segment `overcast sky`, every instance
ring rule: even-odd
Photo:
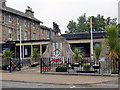
[[[87,17],[90,16],[97,16],[97,14],[100,14],[106,17],[117,18],[118,18],[118,1],[120,0],[7,0],[7,6],[11,7],[12,8],[19,10],[23,12],[25,12],[25,9],[27,9],[27,6],[30,6],[35,13],[34,14],[35,17],[44,23],[44,25],[45,25],[52,28],[53,24],[53,22],[56,22],[59,26],[63,34],[66,29],[67,31],[67,25],[69,22],[69,20],[73,20],[77,21],[77,18],[85,13],[86,13]]]

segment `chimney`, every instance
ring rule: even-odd
[[[0,0],[0,8],[5,8],[6,6],[6,0]]]
[[[31,10],[33,9],[28,6],[25,13],[29,16],[32,17],[34,17],[34,12]]]

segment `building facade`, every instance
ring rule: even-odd
[[[2,25],[2,29],[1,30],[2,34],[1,39],[2,37],[2,42],[9,41],[19,41],[19,35],[20,37],[19,33],[20,27],[21,25],[21,35],[22,41],[31,40],[37,40],[46,39],[50,39],[50,35],[54,35],[54,31],[52,29],[45,26],[39,24],[42,24],[42,22],[34,17],[34,12],[31,10],[33,9],[28,6],[28,8],[27,8],[25,13],[14,9],[6,6],[6,4],[5,0],[4,0],[0,3],[2,3],[1,12],[1,19],[0,24]]]

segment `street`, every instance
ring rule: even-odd
[[[15,81],[3,80],[2,83],[2,88],[118,88],[118,80],[109,81],[101,83],[96,83],[92,84],[94,83],[90,84],[48,84],[50,83],[46,84],[48,83],[44,84],[46,83],[41,83],[29,82]]]

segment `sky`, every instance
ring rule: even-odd
[[[67,27],[68,24],[70,20],[78,21],[77,20],[77,18],[85,13],[87,17],[92,16],[97,16],[97,14],[101,14],[102,15],[106,18],[106,17],[117,18],[118,18],[118,1],[120,0],[7,0],[6,4],[7,6],[23,12],[25,12],[25,9],[27,9],[27,6],[30,6],[35,13],[34,12],[34,16],[38,19],[43,22],[43,26],[44,25],[51,28],[53,27],[53,22],[55,22],[59,25],[59,29],[60,27],[62,33],[64,33],[64,31],[68,30]]]

